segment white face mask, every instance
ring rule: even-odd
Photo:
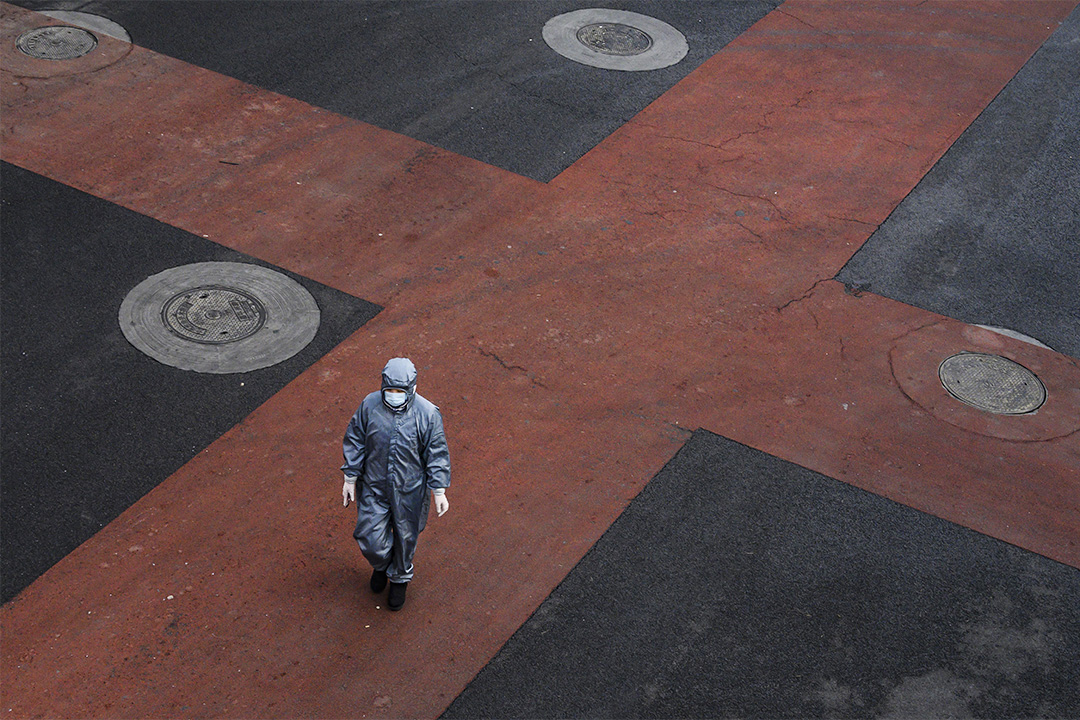
[[[401,392],[395,392],[383,391],[384,402],[392,407],[399,407],[405,403],[408,397],[407,393]]]

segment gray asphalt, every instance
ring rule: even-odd
[[[846,284],[974,324],[1004,327],[1032,337],[1060,352],[1080,359],[1080,8],[1072,14],[940,160],[836,277]]]

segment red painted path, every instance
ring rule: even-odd
[[[830,279],[1072,9],[1074,1],[854,3],[794,0],[777,9],[547,186],[135,47],[107,67],[42,79],[2,54],[3,157],[12,163],[387,307],[380,315],[3,608],[3,712],[9,716],[166,717],[435,716],[443,710],[698,426],[1079,568],[1080,369],[1072,359],[868,294],[852,296]],[[375,607],[351,532],[353,514],[339,506],[339,440],[344,424],[388,356],[408,354],[420,368],[420,389],[443,407],[455,465],[450,514],[428,525],[407,610],[393,615]],[[951,403],[924,373],[957,349],[992,351],[1018,359],[1041,376],[1051,393],[1045,409],[1033,417],[995,418]],[[43,18],[2,4],[3,44]]]

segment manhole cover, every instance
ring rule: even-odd
[[[1046,391],[1044,385],[1030,370],[1003,356],[979,353],[959,353],[944,360],[939,367],[939,376],[943,385],[950,395],[962,402],[991,413],[1014,415],[1033,412],[1043,405],[1046,399]]]
[[[624,56],[639,55],[649,50],[653,43],[649,35],[635,27],[614,23],[598,23],[585,26],[579,29],[576,34],[578,40],[584,45],[598,52],[609,55]]]
[[[69,60],[84,56],[91,52],[98,44],[97,38],[90,32],[81,28],[65,26],[47,26],[33,29],[23,33],[18,37],[16,44],[19,50],[26,55],[39,59],[52,60]]]
[[[114,64],[128,55],[132,49],[130,36],[123,27],[108,19],[95,14],[73,11],[37,9],[35,13],[4,14],[5,42],[0,43],[0,64],[6,72],[19,77],[50,78],[92,72]],[[43,15],[57,22],[46,24]]]
[[[210,262],[177,267],[147,278],[130,292],[121,305],[119,319],[124,335],[135,347],[162,363],[187,370],[219,374],[246,372],[282,362],[303,349],[314,337],[319,327],[320,311],[314,299],[303,286],[279,272],[253,264]]]
[[[658,19],[632,12],[598,8],[572,11],[552,18],[543,27],[543,37],[548,46],[562,56],[579,63],[604,69],[628,71],[656,70],[676,64],[686,56],[688,47],[685,37],[672,26]]]
[[[238,289],[219,286],[207,286],[179,293],[164,304],[162,316],[166,326],[179,337],[195,342],[209,344],[222,344],[239,341],[256,333],[265,324],[266,312],[261,302],[253,296]]]

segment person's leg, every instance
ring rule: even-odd
[[[388,601],[388,607],[392,610],[398,610],[404,605],[407,586],[413,576],[413,558],[415,553],[418,534],[416,527],[406,522],[395,522],[393,537],[394,545],[391,562],[387,569],[390,586]]]
[[[398,521],[394,519],[393,524],[392,538],[393,546],[391,561],[386,569],[389,580],[393,583],[408,583],[413,578],[413,558],[416,552],[417,536],[416,527],[411,527],[409,523]]]
[[[358,507],[358,519],[354,534],[361,551],[375,572],[371,580],[372,591],[379,592],[385,587],[386,575],[391,564],[395,546],[394,537],[394,529],[389,507],[368,485],[362,485],[357,501]]]

